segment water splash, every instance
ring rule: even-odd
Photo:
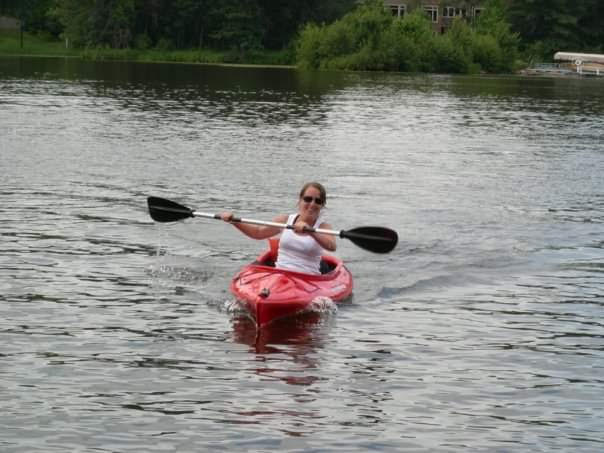
[[[224,301],[220,304],[218,306],[220,310],[228,314],[233,318],[241,317],[243,315],[247,314],[247,310],[244,303],[236,299],[230,299]]]
[[[316,297],[311,303],[307,311],[310,312],[317,313],[322,315],[331,316],[336,314],[338,310],[337,305],[333,300],[328,297]]]
[[[155,279],[161,279],[196,285],[205,283],[211,279],[213,275],[213,272],[203,269],[196,269],[189,267],[163,263],[152,265],[147,269],[148,274]]]

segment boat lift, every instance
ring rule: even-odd
[[[604,54],[591,54],[567,52],[556,52],[553,60],[566,63],[571,68],[574,66],[576,73],[582,75],[587,75],[604,76]]]

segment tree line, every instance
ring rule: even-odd
[[[513,30],[519,34],[521,50],[530,51],[534,54],[544,56],[550,56],[554,52],[560,50],[593,53],[604,53],[604,0],[510,0],[507,12],[507,18]]]
[[[344,15],[356,5],[356,0],[127,0],[0,0],[0,14],[10,14],[24,21],[26,30],[30,32],[46,32],[58,38],[67,38],[74,47],[148,48],[159,47],[166,49],[185,49],[205,47],[220,49],[265,49],[278,50],[290,45],[299,28],[307,22],[328,23]]]
[[[0,13],[20,18],[26,31],[64,39],[74,48],[147,49],[175,50],[207,48],[221,50],[235,50],[240,53],[258,50],[276,50],[291,49],[292,59],[302,66],[323,68],[418,70],[456,72],[469,72],[473,70],[504,71],[512,69],[515,59],[548,59],[557,50],[592,52],[604,52],[604,0],[487,0],[482,14],[474,24],[458,19],[443,36],[435,34],[420,8],[401,18],[393,17],[380,0],[369,0],[363,3],[352,0],[0,0]],[[475,0],[442,0],[440,5],[467,6],[476,4]]]

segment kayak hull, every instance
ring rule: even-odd
[[[271,248],[260,255],[255,262],[244,266],[233,278],[230,285],[230,290],[239,301],[243,303],[259,329],[264,327],[278,319],[289,317],[308,310],[316,299],[328,298],[335,302],[347,299],[352,293],[353,285],[352,276],[341,260],[333,256],[327,255],[322,257],[323,265],[331,270],[323,274],[314,275],[274,268],[278,246],[278,241],[272,240]]]

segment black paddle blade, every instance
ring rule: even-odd
[[[194,216],[193,210],[177,203],[166,199],[151,196],[147,198],[149,213],[153,220],[164,223],[167,222],[171,222],[180,220]]]
[[[395,248],[398,242],[398,236],[395,231],[384,227],[359,227],[351,230],[340,232],[340,237],[349,239],[358,246],[366,250],[376,253],[389,253]]]

